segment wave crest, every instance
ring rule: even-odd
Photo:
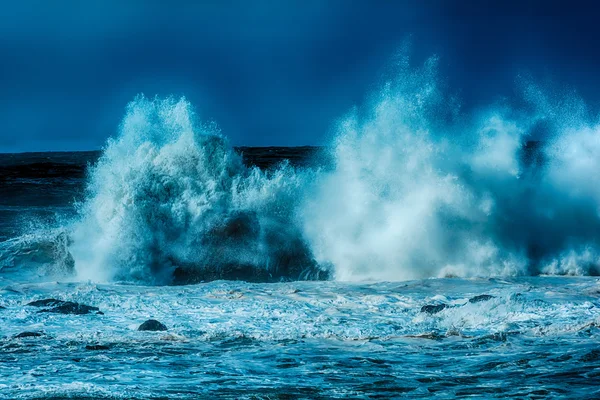
[[[302,190],[302,180],[292,167],[284,165],[274,171],[263,172],[256,168],[246,168],[214,125],[197,125],[189,103],[183,99],[150,100],[140,97],[130,104],[118,138],[110,141],[98,163],[92,168],[87,200],[80,208],[81,219],[74,225],[72,251],[78,278],[100,280],[136,280],[154,283],[187,283],[205,280],[233,278],[266,281],[285,279],[315,278],[325,274],[316,265],[298,229],[293,224],[295,209]]]
[[[78,206],[78,217],[68,228],[59,263],[71,265],[79,279],[140,281],[154,284],[189,283],[218,279],[269,281],[308,279],[369,280],[398,280],[451,276],[460,277],[553,274],[600,275],[600,123],[592,118],[585,104],[572,93],[555,97],[533,84],[524,84],[525,108],[494,105],[465,116],[455,98],[446,94],[437,75],[437,58],[429,59],[422,68],[412,69],[404,56],[395,72],[364,108],[356,108],[340,122],[332,148],[332,168],[293,168],[286,163],[267,171],[245,167],[214,124],[199,124],[187,100],[138,98],[129,105],[118,137],[109,141],[99,162],[90,169],[86,200]],[[14,260],[29,250],[17,246],[2,254]]]
[[[319,177],[309,201],[304,206],[305,231],[318,263],[335,265],[335,278],[343,280],[396,280],[451,276],[469,277],[544,274],[600,274],[600,125],[586,118],[585,104],[570,94],[552,99],[534,85],[528,83],[525,98],[529,103],[526,111],[503,106],[494,106],[470,116],[462,115],[456,102],[441,90],[436,71],[437,60],[433,57],[419,70],[412,70],[402,63],[399,73],[388,81],[366,109],[356,110],[340,123],[334,148],[335,168]]]

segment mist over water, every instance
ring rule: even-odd
[[[473,115],[462,115],[455,100],[443,91],[437,77],[437,59],[431,58],[421,69],[413,70],[404,58],[398,67],[399,73],[385,84],[366,109],[353,112],[341,122],[334,148],[336,167],[332,172],[319,176],[314,194],[305,207],[304,228],[317,262],[333,264],[336,278],[343,280],[391,280],[451,276],[495,276],[545,274],[595,275],[600,272],[599,238],[600,132],[596,121],[588,119],[585,104],[574,95],[562,95],[552,99],[532,83],[525,85],[524,98],[526,106],[523,111],[504,106],[491,106]]]
[[[416,69],[403,54],[390,74],[364,105],[354,109],[336,123],[337,134],[329,147],[334,167],[295,168],[286,163],[265,171],[245,166],[214,123],[203,123],[186,99],[150,99],[140,96],[129,104],[118,135],[108,142],[99,161],[91,168],[84,200],[77,205],[77,215],[54,233],[55,240],[44,233],[39,245],[45,255],[34,260],[78,279],[97,281],[130,281],[154,284],[183,284],[218,279],[266,281],[318,279],[391,281],[445,276],[480,277],[548,274],[599,275],[600,271],[600,126],[582,100],[572,93],[561,94],[524,82],[520,105],[493,104],[466,115],[438,77],[438,59],[432,58]],[[3,255],[14,260],[30,255],[35,244],[31,235],[3,243]]]

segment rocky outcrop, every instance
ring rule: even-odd
[[[440,312],[445,309],[449,308],[458,307],[455,305],[448,305],[444,303],[438,304],[431,304],[425,305],[420,309],[421,313],[426,313],[431,315],[436,314]],[[477,303],[488,301],[496,297],[491,295],[485,294],[481,294],[483,295],[479,295],[472,297],[467,302],[472,304]]]
[[[494,296],[485,294],[480,295],[476,296],[475,296],[469,299],[469,303],[477,303],[486,301],[490,300],[494,298]]]
[[[65,303],[65,301],[64,301],[51,298],[49,299],[44,299],[31,302],[25,305],[28,305],[26,306],[41,307],[53,307]]]
[[[430,305],[426,305],[421,308],[421,312],[424,313],[431,314],[435,314],[440,312],[449,306],[446,306],[448,305],[441,303],[443,304]]]
[[[39,300],[28,303],[27,306],[40,307],[51,307],[49,308],[45,308],[37,312],[40,313],[47,313],[70,314],[81,315],[93,313],[102,315],[103,313],[98,309],[100,308],[69,301],[65,301],[54,299],[42,299],[44,300]]]
[[[38,332],[30,332],[26,331],[18,334],[13,337],[19,339],[23,338],[38,337],[43,336],[43,334]]]
[[[165,331],[168,329],[165,325],[158,321],[153,319],[151,319],[146,321],[139,326],[138,331]]]
[[[97,351],[108,350],[110,349],[109,346],[96,344],[97,345],[86,345],[85,348],[86,350]]]

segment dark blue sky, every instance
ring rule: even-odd
[[[287,145],[324,144],[334,122],[352,106],[361,102],[378,83],[390,57],[410,34],[416,63],[435,53],[441,57],[441,72],[451,89],[459,93],[466,108],[514,94],[516,76],[524,71],[538,81],[551,80],[577,89],[590,103],[600,101],[600,27],[594,2],[510,1],[468,1],[286,0],[136,1],[132,0],[76,1],[25,0],[2,3],[0,10],[0,152],[100,149],[108,136],[115,134],[126,104],[138,93],[153,95],[184,95],[190,99],[203,119],[215,120],[235,145]]]

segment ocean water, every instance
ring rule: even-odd
[[[221,281],[185,286],[149,286],[83,283],[3,284],[2,339],[0,346],[0,397],[5,398],[219,398],[417,398],[467,396],[478,398],[597,398],[600,394],[599,302],[600,284],[596,279],[552,277],[511,279],[441,279],[395,283],[364,284],[329,282],[254,283]],[[69,315],[38,313],[38,308],[24,306],[28,301],[45,298],[71,300],[99,307],[104,315]],[[156,318],[169,328],[163,332],[139,332],[136,328],[148,318]],[[422,305],[446,303],[449,307],[433,315],[421,312]],[[469,304],[469,298],[483,294],[495,296],[487,301]],[[41,332],[41,337],[15,338],[20,332]]]
[[[335,136],[326,147],[233,148],[215,123],[206,123],[185,99],[138,97],[128,105],[121,127],[100,152],[0,154],[0,398],[362,398],[431,397],[600,398],[600,123],[586,104],[572,93],[555,94],[532,84],[524,85],[521,103],[498,102],[466,115],[439,82],[435,57],[416,69],[403,57],[367,103],[339,119]],[[137,329],[150,318],[165,325],[159,332]]]

